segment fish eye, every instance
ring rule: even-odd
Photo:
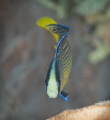
[[[57,83],[58,86],[60,86],[60,80],[58,80]]]
[[[57,82],[58,88],[59,93],[60,91],[60,83],[61,85],[60,80],[58,80]]]

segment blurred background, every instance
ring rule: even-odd
[[[44,120],[63,111],[67,109],[73,109],[93,104],[100,101],[110,99],[110,0],[4,0],[0,0],[0,120]],[[51,43],[54,38],[49,32],[42,28],[36,25],[36,20],[43,16],[48,16],[52,18],[59,23],[69,26],[71,29],[68,38],[71,47],[73,58],[73,64],[68,84],[69,84],[69,89],[71,90],[69,98],[67,102],[60,96],[55,99],[48,99],[46,94],[44,82],[48,66],[54,55],[55,50]]]

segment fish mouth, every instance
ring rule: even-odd
[[[48,92],[48,96],[51,98],[55,98],[59,95],[58,94],[55,90],[51,90]]]
[[[50,90],[49,93],[54,94],[56,93],[57,95],[57,92],[53,90]]]
[[[48,92],[57,92],[55,90],[51,90]]]

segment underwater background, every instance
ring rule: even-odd
[[[93,104],[97,102],[110,99],[110,0],[67,0],[19,0],[0,0],[0,120],[43,120],[59,113],[67,109],[74,109],[82,107]],[[73,63],[72,68],[67,87],[71,90],[70,95],[67,102],[59,96],[55,99],[48,99],[45,89],[45,78],[49,64],[55,54],[55,50],[51,43],[55,39],[49,32],[42,28],[36,25],[36,20],[43,16],[48,16],[52,18],[59,23],[70,27],[70,31],[68,35],[68,40],[70,44],[72,52],[72,59]]]

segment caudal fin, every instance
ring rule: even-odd
[[[41,18],[37,20],[36,24],[46,29],[52,33],[55,38],[55,39],[58,44],[59,35],[54,33],[51,29],[51,26],[47,26],[50,24],[56,24],[58,23],[51,18],[47,16],[43,16],[45,17],[41,17]],[[54,48],[56,49],[57,46],[53,44]]]

